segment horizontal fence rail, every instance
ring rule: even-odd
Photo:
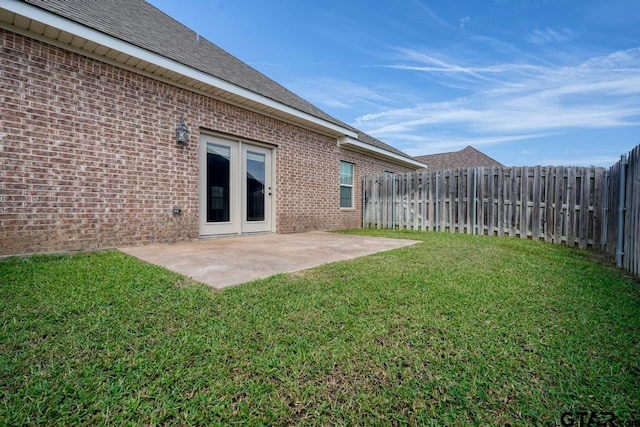
[[[385,228],[520,237],[583,248],[602,245],[603,208],[605,189],[605,169],[594,167],[537,167],[484,167],[369,176],[364,178],[363,226],[367,228]]]

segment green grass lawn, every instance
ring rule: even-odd
[[[640,404],[640,284],[613,266],[594,260],[592,253],[527,241],[445,234],[361,230],[352,233],[424,240],[418,245],[245,284],[219,292],[158,267],[151,266],[115,251],[73,255],[0,259],[0,425],[144,424],[359,425],[561,425],[563,412],[565,424],[584,410],[602,419],[613,416],[630,421],[638,419]]]

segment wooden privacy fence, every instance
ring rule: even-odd
[[[614,165],[608,170],[605,178],[606,184],[606,190],[604,210],[603,247],[606,251],[615,256],[618,266],[623,267],[637,276],[640,276],[640,145],[638,145],[626,156],[622,156],[621,160]]]
[[[364,178],[363,226],[369,228],[386,228],[519,237],[582,248],[601,245],[605,178],[605,169],[593,167],[487,167],[368,176]]]

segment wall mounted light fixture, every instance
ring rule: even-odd
[[[180,123],[176,128],[176,142],[179,144],[186,144],[188,140],[188,129],[183,118],[180,119]]]

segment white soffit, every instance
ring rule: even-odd
[[[354,151],[363,152],[403,166],[418,169],[426,168],[428,166],[416,160],[406,157],[397,154],[381,148],[373,146],[349,137],[342,137],[338,139],[338,146]]]
[[[293,123],[300,125],[301,122],[310,128],[332,136],[348,136],[357,139],[357,133],[349,129],[327,121],[225,81],[160,55],[138,47],[78,23],[26,3],[15,0],[0,0],[0,27],[13,31],[17,30],[27,36],[38,35],[40,40],[50,42],[93,57],[99,57],[145,74],[166,79],[183,86],[201,91],[208,94],[278,118],[287,118]]]

